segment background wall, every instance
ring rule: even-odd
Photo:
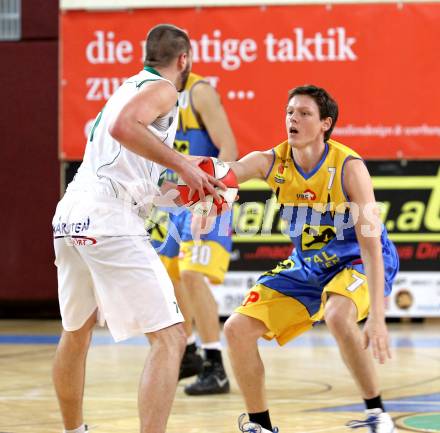
[[[59,9],[58,0],[22,0],[22,38],[16,42],[0,42],[0,54],[3,66],[0,70],[0,122],[3,144],[0,148],[0,183],[3,194],[0,221],[3,242],[0,257],[0,317],[58,314],[56,295],[56,275],[53,263],[51,220],[60,192],[60,172],[71,178],[79,158],[58,154],[58,23]],[[438,184],[440,151],[438,134],[429,139],[412,136],[401,142],[406,144],[412,140],[420,160],[416,164],[401,158],[401,153],[394,152],[388,156],[394,161],[371,161],[370,168],[378,180],[376,192],[379,199],[389,202],[389,218],[385,221],[393,239],[398,243],[403,271],[411,274],[401,274],[399,291],[413,290],[419,293],[433,293],[412,313],[409,306],[404,313],[429,315],[428,307],[439,309],[432,299],[440,299],[439,265],[440,261],[440,220],[439,216],[440,190]],[[65,75],[64,90],[76,82],[86,85],[92,77],[101,77],[103,83],[119,83],[125,72],[117,65],[93,64],[93,74],[88,75],[88,69],[81,67],[85,53],[80,41],[93,41],[97,31],[112,30],[130,31],[138,27],[122,25],[124,20],[142,19],[142,32],[146,27],[145,17],[169,16],[171,11],[130,11],[125,18],[114,12],[95,17],[93,13],[68,10],[89,8],[106,9],[113,5],[141,7],[176,6],[175,0],[153,1],[62,0],[65,9],[61,12],[65,23],[74,24],[68,38],[63,39],[70,44],[64,48]],[[274,262],[285,255],[286,242],[275,237],[260,250],[259,241],[248,244],[237,238],[227,287],[218,288],[220,308],[227,313],[237,302],[245,289],[253,280],[253,274],[272,266],[261,261],[261,257],[270,257]],[[433,66],[425,69],[436,78],[439,65],[430,54],[420,55],[420,49],[429,49],[419,41],[432,38],[433,31],[426,25],[420,33],[421,39],[411,37],[411,44],[394,37],[393,57],[400,59],[413,53],[419,58],[418,65],[433,59]],[[410,109],[391,100],[392,106],[388,113],[394,114],[396,106],[415,115],[420,110],[424,117],[433,110],[425,111],[425,106],[431,106],[430,97],[440,90],[436,80],[431,86],[426,73],[420,74],[416,71],[409,77],[417,82],[415,86],[397,86],[416,91],[423,90],[430,104],[420,104],[420,98],[411,100]],[[72,142],[73,133],[80,135],[73,142],[81,147],[85,144],[84,110],[93,102],[101,107],[107,97],[92,102],[83,96],[88,92],[74,92],[76,99],[66,103],[64,108],[81,126],[72,128],[67,136]],[[214,20],[199,21],[198,17],[206,12],[203,8],[172,13],[174,21],[181,14],[190,13],[192,19],[182,21],[194,31],[212,33],[211,27],[222,24]],[[198,61],[197,71],[226,79],[234,74],[230,71],[214,70],[218,67],[211,62]],[[414,18],[432,20],[432,15],[418,13],[436,2],[427,3],[420,9],[408,9],[407,4],[423,2],[405,1],[394,5],[404,18],[409,10],[414,10]],[[231,99],[227,88],[219,87],[232,119],[246,119],[234,112],[234,104],[243,103],[239,98]],[[385,74],[378,68],[380,82],[389,80],[391,86],[397,87],[393,77],[403,77],[402,73]],[[82,17],[98,28],[89,27],[92,37],[87,36],[86,27],[76,27],[76,17]],[[346,2],[340,0],[327,7],[329,16],[340,11],[333,5]],[[229,30],[229,15],[223,33],[239,31],[234,26]],[[133,36],[133,46],[140,50],[139,41],[143,36]],[[194,6],[202,1],[182,2],[178,6]],[[361,32],[362,26],[356,28],[356,37],[371,36]],[[252,226],[256,215],[243,215]],[[243,258],[254,265],[242,270]],[[374,148],[391,151],[383,142]],[[390,103],[390,98],[375,98],[382,103]],[[91,105],[90,117],[100,110]],[[365,58],[374,59],[374,55],[364,50]],[[320,62],[315,72],[321,76],[322,68]],[[371,116],[371,105],[365,105],[367,114]],[[346,83],[336,74],[336,83]],[[239,136],[244,130],[238,126],[236,132]],[[417,133],[428,134],[421,126]],[[420,76],[424,76],[424,86],[420,85]],[[296,77],[301,69],[295,64]],[[261,7],[261,14],[271,8]],[[305,70],[309,73],[311,69],[307,62]],[[101,75],[94,70],[103,67]],[[108,22],[100,22],[103,17],[109,18]],[[114,79],[108,81],[107,72]],[[210,17],[218,12],[212,9]],[[136,56],[139,65],[142,56]],[[253,140],[239,140],[245,143]],[[428,148],[435,151],[426,153]]]
[[[0,223],[2,230],[2,247],[0,251],[0,317],[8,316],[23,308],[37,314],[44,301],[56,299],[56,277],[52,251],[51,218],[60,192],[59,165],[57,154],[58,131],[58,0],[22,0],[22,36],[20,41],[0,42],[0,55],[2,66],[0,70],[0,93],[2,102],[0,106],[1,143],[0,152],[0,181],[2,196]],[[30,300],[34,302],[25,307],[24,302]]]

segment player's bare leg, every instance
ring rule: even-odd
[[[181,281],[172,279],[173,285],[174,286],[175,294],[179,307],[185,319],[183,326],[187,337],[191,336],[193,332],[193,321],[194,316],[191,303],[188,295],[182,286]]]
[[[235,377],[244,398],[248,413],[257,413],[266,411],[268,408],[265,387],[265,377],[264,366],[258,350],[257,340],[268,331],[263,322],[258,320],[235,312],[226,322],[224,326],[224,332],[228,342],[229,355]]]
[[[220,328],[217,304],[205,279],[205,277],[202,273],[193,271],[183,271],[181,274],[184,289],[191,300],[194,315],[194,319],[199,335],[201,339],[205,357],[202,370],[199,374],[195,382],[190,384],[185,387],[185,393],[189,395],[198,395],[219,394],[228,393],[230,389],[230,384],[223,365],[220,340]]]
[[[180,368],[179,376],[179,380],[199,374],[203,368],[203,360],[198,350],[196,343],[193,326],[194,316],[193,314],[191,301],[189,293],[182,287],[181,281],[177,280],[173,280],[176,298],[180,309],[185,319],[183,324],[187,340],[187,342]]]
[[[353,302],[349,299],[340,295],[332,294],[326,304],[325,311],[326,324],[337,341],[341,355],[357,385],[364,400],[367,408],[366,412],[367,418],[366,422],[353,421],[349,423],[353,428],[368,427],[373,431],[380,433],[397,433],[394,427],[393,421],[389,414],[384,411],[380,393],[378,379],[374,366],[373,358],[369,348],[364,349],[362,343],[362,334],[357,324],[357,311]]]
[[[220,326],[218,316],[218,307],[209,287],[205,281],[205,277],[202,273],[193,271],[183,271],[181,274],[182,282],[184,286],[183,289],[190,298],[192,310],[198,333],[203,343],[209,343],[219,341],[220,337]]]
[[[364,399],[369,399],[377,396],[380,394],[378,380],[370,350],[362,348],[362,334],[357,322],[357,311],[355,305],[350,299],[340,295],[332,294],[326,304],[325,309],[325,318],[327,326],[337,341],[342,358],[352,375]]]
[[[91,339],[93,328],[96,322],[96,311],[78,331],[63,331],[55,355],[53,367],[53,380],[63,420],[63,423],[66,430],[75,430],[83,424],[83,415],[82,411],[85,375],[86,358]]]
[[[182,324],[177,324],[153,333],[146,334],[151,344],[151,348],[144,367],[140,381],[138,398],[139,412],[141,424],[141,433],[164,433],[174,398],[177,384],[180,364],[186,343],[186,338]]]

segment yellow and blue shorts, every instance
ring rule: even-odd
[[[358,322],[368,316],[370,301],[367,281],[362,262],[358,260],[339,267],[328,272],[317,275],[315,270],[310,269],[299,260],[297,255],[293,254],[274,269],[262,275],[257,281],[256,285],[248,291],[242,304],[235,311],[244,315],[258,319],[266,325],[268,331],[263,337],[269,340],[275,338],[280,346],[308,330],[315,324],[324,319],[324,307],[330,293],[344,296],[352,300],[357,309],[357,316]],[[388,274],[388,280],[385,281],[386,291],[388,295],[396,272]]]
[[[149,228],[152,246],[156,249],[171,278],[176,281],[180,279],[180,273],[187,270],[199,272],[208,277],[212,284],[222,283],[229,266],[230,256],[232,245],[232,212],[228,212],[219,216],[209,233],[202,234],[199,240],[194,240],[191,231],[191,212],[183,207],[169,212],[165,209],[156,209],[150,219]]]

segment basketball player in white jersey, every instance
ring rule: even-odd
[[[140,334],[146,334],[152,346],[140,382],[138,401],[142,433],[164,433],[175,392],[181,358],[186,344],[186,337],[181,324],[183,320],[175,298],[172,284],[165,269],[146,236],[144,219],[158,190],[159,176],[168,167],[176,171],[192,190],[204,196],[204,190],[219,198],[213,186],[225,187],[197,167],[200,160],[187,158],[172,149],[178,116],[177,92],[183,88],[191,68],[191,52],[189,37],[183,30],[171,25],[158,25],[149,32],[146,42],[145,69],[124,82],[98,115],[89,137],[82,165],[57,208],[53,221],[54,242],[63,330],[54,361],[53,378],[66,433],[81,433],[88,432],[83,420],[82,408],[85,374],[85,363],[94,325],[106,321],[115,342]]]

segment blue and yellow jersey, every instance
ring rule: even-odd
[[[344,168],[347,161],[351,159],[362,159],[359,155],[349,148],[333,140],[329,140],[325,145],[325,152],[317,165],[311,172],[306,173],[295,163],[291,147],[287,141],[273,148],[274,158],[273,164],[267,176],[266,180],[276,195],[278,201],[282,206],[282,217],[285,223],[284,233],[288,233],[294,244],[296,259],[301,261],[305,268],[309,268],[316,279],[314,283],[319,284],[329,273],[360,259],[360,250],[356,236],[348,197],[343,186]],[[385,229],[382,236],[382,243],[387,241]]]
[[[202,77],[191,72],[184,89],[179,96],[179,119],[178,126],[174,143],[174,148],[182,153],[199,156],[211,156],[216,157],[219,152],[217,148],[212,141],[197,112],[195,111],[192,100],[192,91],[198,85],[207,83]]]
[[[218,217],[215,225],[209,233],[202,235],[200,241],[193,240],[191,229],[191,223],[192,213],[187,209],[183,207],[176,212],[167,214],[166,209],[157,209],[156,214],[152,221],[151,240],[153,246],[160,256],[169,274],[173,280],[178,280],[182,271],[193,271],[201,273],[208,277],[213,284],[222,283],[229,264],[229,256],[232,246],[231,230],[230,229],[232,217],[230,212]],[[207,85],[205,80],[200,76],[191,72],[184,89],[179,96],[179,119],[174,144],[174,149],[184,154],[200,156],[218,156],[219,151],[211,139],[200,117],[193,106],[192,91],[197,85]],[[177,174],[168,168],[164,173],[163,179],[177,183]]]
[[[214,144],[209,135],[193,105],[192,98],[192,90],[198,85],[207,83],[202,77],[191,72],[184,89],[179,95],[179,117],[178,126],[174,142],[174,149],[181,153],[190,155],[201,156],[208,156],[217,157],[219,153],[218,149]],[[172,170],[167,169],[165,173],[165,179],[173,182],[177,182],[177,176]]]

